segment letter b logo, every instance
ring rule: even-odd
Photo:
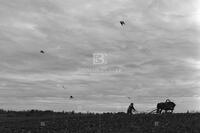
[[[94,53],[93,56],[93,63],[94,65],[107,64],[107,62],[105,58],[107,55],[108,54],[102,53]]]

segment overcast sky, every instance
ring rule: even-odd
[[[0,0],[0,108],[17,110],[32,109],[47,109],[59,111],[63,110],[68,111],[74,110],[79,111],[104,112],[113,111],[125,111],[130,102],[134,102],[135,106],[138,111],[145,111],[152,110],[158,102],[164,101],[168,98],[176,103],[175,112],[184,112],[188,110],[200,110],[200,22],[200,0]],[[105,59],[108,64],[97,65],[93,64],[93,53],[99,53],[106,54]],[[125,26],[119,25],[121,20],[125,21]],[[40,50],[44,50],[44,54],[40,53]],[[74,99],[68,98],[72,95]]]

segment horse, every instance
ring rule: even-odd
[[[164,109],[165,111],[166,114],[169,110],[171,114],[172,112],[173,114],[173,111],[176,105],[173,101],[172,103],[168,98],[166,101],[167,102],[161,102],[157,104],[157,111],[156,112],[160,114],[161,114]]]

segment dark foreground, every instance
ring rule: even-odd
[[[160,115],[152,114],[140,114],[129,116],[123,113],[118,113],[114,114],[110,113],[100,114],[80,114],[72,113],[56,113],[49,111],[44,112],[38,111],[31,111],[27,112],[0,112],[0,133],[200,133],[200,113],[175,114],[164,114]]]

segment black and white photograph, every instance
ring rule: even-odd
[[[0,133],[200,133],[200,0],[0,0]]]

